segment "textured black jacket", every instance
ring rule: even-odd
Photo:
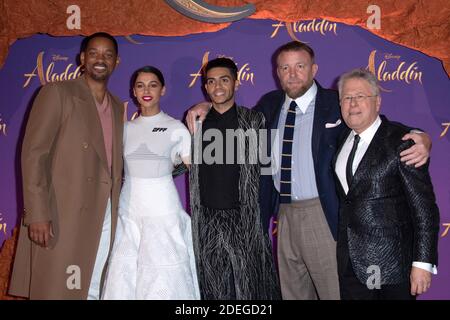
[[[437,265],[437,249],[439,225],[439,214],[428,169],[429,163],[419,168],[401,163],[399,153],[413,145],[412,141],[401,141],[402,136],[410,129],[389,121],[381,115],[382,122],[357,169],[347,195],[346,196],[337,177],[336,181],[340,200],[340,211],[337,253],[339,275],[345,271],[349,257],[357,277],[364,285],[372,274],[367,272],[370,265],[380,266],[381,275],[381,285],[408,282],[413,261],[425,262]],[[341,137],[340,147],[334,160],[333,167],[335,168],[337,156],[350,131],[348,129]]]

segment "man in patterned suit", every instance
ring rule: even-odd
[[[259,129],[264,128],[264,118],[261,113],[235,105],[235,91],[238,87],[237,68],[234,62],[227,58],[219,58],[209,61],[204,70],[204,85],[212,103],[211,109],[202,125],[194,136],[193,158],[190,174],[190,198],[194,244],[200,289],[203,299],[212,300],[264,300],[282,298],[271,252],[270,240],[267,234],[263,231],[259,205],[259,188],[260,166],[257,160],[258,146],[251,144],[258,140]]]
[[[410,130],[400,124],[391,122],[385,117],[379,115],[381,102],[380,93],[375,76],[367,70],[356,69],[342,75],[338,83],[342,117],[349,128],[342,133],[339,148],[334,161],[334,168],[338,178],[336,182],[340,199],[339,233],[337,247],[338,272],[340,281],[341,295],[342,299],[413,299],[415,295],[425,293],[431,285],[431,274],[436,272],[439,223],[439,214],[428,169],[428,164],[418,168],[406,165],[400,161],[399,153],[414,144],[411,140],[403,141],[402,137]]]

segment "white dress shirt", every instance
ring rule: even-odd
[[[356,171],[374,136],[382,122],[379,116],[378,116],[371,126],[359,134],[360,138],[352,165],[352,172],[354,175]],[[337,158],[335,170],[346,195],[349,189],[346,177],[346,169],[347,161],[353,145],[354,137],[357,133],[352,130],[348,136]],[[437,274],[437,270],[436,266],[429,263],[414,261],[412,265],[415,267],[423,269],[430,272],[430,273]]]

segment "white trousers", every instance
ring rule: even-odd
[[[96,258],[89,288],[87,300],[99,300],[100,296],[100,286],[102,273],[108,256],[110,246],[111,236],[111,200],[109,197],[107,204],[102,231]]]

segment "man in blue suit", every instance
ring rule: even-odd
[[[266,129],[276,129],[273,146],[269,146],[268,154],[272,155],[271,174],[261,176],[260,185],[260,204],[265,230],[268,229],[270,218],[273,214],[278,214],[278,262],[283,299],[340,299],[336,257],[336,246],[339,206],[332,166],[332,160],[337,148],[338,137],[346,125],[341,121],[338,94],[334,90],[324,89],[314,78],[319,68],[314,59],[314,51],[308,45],[293,41],[282,46],[275,52],[277,73],[282,90],[275,90],[264,95],[254,109],[264,114],[266,121]],[[402,159],[408,164],[423,165],[427,160],[431,142],[426,134],[409,133],[403,139],[413,139],[417,144],[401,153]],[[202,121],[209,110],[208,105],[200,104],[189,111],[187,117],[188,125],[193,132],[197,117]]]

